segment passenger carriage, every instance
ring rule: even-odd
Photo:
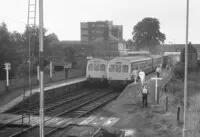
[[[152,72],[153,67],[152,66],[152,58],[149,56],[134,56],[130,57],[118,57],[113,59],[108,62],[108,74],[107,72],[108,82],[111,84],[115,84],[115,82],[118,86],[118,84],[125,85],[129,83],[134,81],[134,77],[133,70],[142,70],[146,72],[144,73],[148,73]]]
[[[161,66],[162,64],[162,56],[160,55],[151,55],[151,57],[153,60],[153,71],[155,71],[157,67],[163,67]]]
[[[93,81],[107,81],[107,65],[108,61],[103,59],[95,58],[91,58],[93,59],[89,59],[87,63],[86,76],[88,81],[92,82]]]

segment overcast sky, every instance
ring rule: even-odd
[[[112,20],[114,24],[119,25],[123,25],[123,35],[126,40],[133,37],[131,34],[134,26],[145,17],[154,17],[160,20],[161,32],[165,33],[167,38],[165,43],[171,42],[180,43],[185,43],[186,25],[186,0],[44,0],[44,27],[46,28],[51,32],[55,32],[60,40],[80,40],[80,22],[93,21],[97,21]],[[1,0],[0,17],[0,22],[4,21],[7,25],[9,30],[12,31],[17,30],[15,31],[23,32],[27,21],[28,5],[28,0]],[[189,35],[189,41],[192,41],[192,43],[200,43],[200,0],[190,0]],[[38,15],[37,18],[38,21]]]

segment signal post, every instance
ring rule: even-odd
[[[4,68],[6,71],[6,91],[10,90],[9,89],[9,70],[11,69],[11,65],[12,64],[8,63],[3,64],[5,65],[5,68]]]
[[[155,80],[155,100],[157,103],[158,104],[159,103],[158,94],[157,87],[158,89],[158,80],[162,80],[163,79],[158,77],[154,77],[150,79]]]

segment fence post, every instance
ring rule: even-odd
[[[178,107],[177,110],[177,120],[179,123],[180,119],[180,107]]]
[[[160,92],[159,94],[160,90],[158,90],[157,93],[157,104],[159,104],[159,100],[160,98],[159,96]]]
[[[166,96],[166,113],[168,110],[168,96]]]

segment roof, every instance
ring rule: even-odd
[[[81,44],[83,42],[79,41],[60,41],[61,44]]]
[[[130,56],[128,57],[118,57],[111,60],[110,59],[111,62],[119,60],[122,60],[130,62],[137,62],[138,61],[152,59],[150,57],[142,56]]]
[[[154,58],[158,58],[162,56],[160,55],[150,55],[150,57]]]
[[[180,55],[181,52],[164,52],[164,55]]]
[[[89,59],[88,62],[95,61],[101,61],[106,62],[106,60],[105,59],[97,58],[91,58],[93,59]]]
[[[183,48],[184,50],[185,44],[163,44],[162,47],[165,53],[166,52],[172,52],[181,51]],[[193,47],[197,49],[197,51],[199,51],[200,53],[200,44],[192,44]]]
[[[91,44],[83,42],[84,41],[61,41],[59,44],[63,47],[67,47],[80,48],[80,47],[83,48],[91,48]]]

